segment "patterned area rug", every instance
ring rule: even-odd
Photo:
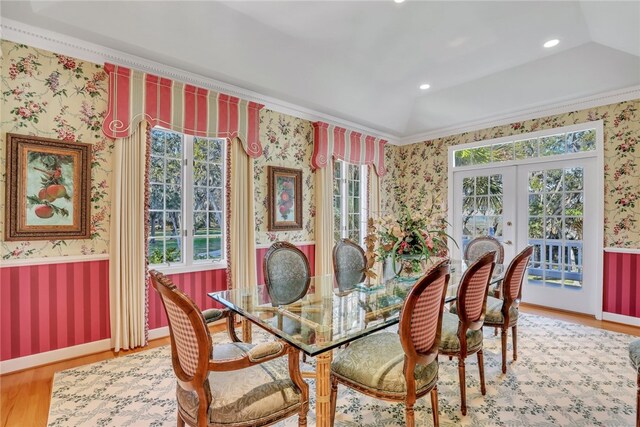
[[[628,360],[628,344],[634,337],[532,315],[522,315],[519,324],[519,360],[509,366],[507,375],[501,375],[500,338],[487,328],[484,339],[487,396],[480,395],[476,356],[467,359],[467,416],[463,417],[459,410],[459,390],[456,360],[450,361],[445,357],[440,359],[439,392],[440,422],[442,426],[608,426],[632,427],[635,422],[636,375]],[[175,378],[171,368],[169,346],[59,372],[55,376],[48,426],[176,426],[175,394]],[[340,386],[335,425],[348,426],[389,426],[404,425],[404,406],[373,399]],[[416,403],[416,426],[432,425],[431,402],[427,395]],[[315,425],[313,381],[310,381],[311,405],[309,413],[309,425]],[[297,426],[297,418],[293,417],[278,426]],[[270,339],[254,328],[255,341]],[[226,333],[214,335],[214,342],[226,341]]]

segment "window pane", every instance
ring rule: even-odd
[[[182,138],[181,134],[160,129],[153,129],[151,133],[151,144],[152,152],[150,168],[150,211],[149,216],[150,226],[148,239],[149,245],[148,255],[150,264],[160,264],[182,262],[182,232],[183,228],[181,207],[182,203],[182,180],[183,172],[182,149]]]
[[[528,139],[530,140],[515,141],[515,156],[517,160],[533,158],[538,156],[538,139]]]
[[[595,129],[592,129],[584,131],[580,131],[568,134],[567,139],[567,152],[570,153],[585,151],[590,151],[595,150],[595,142],[596,136]]]
[[[472,164],[472,159],[471,150],[469,149],[465,149],[463,150],[459,150],[454,152],[455,160],[455,166],[464,166]]]
[[[504,144],[497,144],[492,146],[492,161],[495,162],[509,161],[514,159],[514,151],[513,143],[506,143]]]
[[[224,159],[225,143],[224,139],[208,138],[199,138],[194,138],[194,182],[197,186],[194,190],[194,205],[199,211],[194,214],[194,260],[214,260],[223,258],[223,248],[219,242],[223,238],[225,203],[224,196],[225,174],[225,163]]]
[[[166,236],[179,236],[181,233],[181,212],[177,211],[169,211],[165,213],[165,228],[164,226]]]
[[[472,150],[473,164],[485,164],[490,162],[491,156],[491,151],[489,145],[484,147],[477,147]]]
[[[562,154],[565,152],[565,134],[560,134],[562,135],[557,135],[546,137],[541,138],[541,154],[544,156],[548,156]]]

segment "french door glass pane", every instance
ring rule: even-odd
[[[529,284],[542,286],[565,287],[582,287],[582,281],[583,220],[584,212],[584,170],[579,167],[533,171],[529,173],[528,224],[529,244],[534,245],[534,252],[528,272]],[[557,144],[561,136],[555,136],[545,143],[550,145]]]
[[[488,176],[479,176],[463,178],[462,219],[462,251],[464,252],[468,243],[475,237],[491,235],[501,241],[503,234],[503,208],[504,204],[503,193],[503,181],[501,173]]]

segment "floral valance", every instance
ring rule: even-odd
[[[105,64],[105,69],[109,75],[109,102],[107,115],[103,124],[103,133],[112,138],[123,138],[132,134],[141,120],[146,120],[153,126],[157,125],[183,133],[204,137],[231,138],[238,137],[248,155],[254,158],[261,156],[262,148],[259,139],[259,112],[263,105],[205,89],[174,81],[113,64]]]
[[[386,173],[386,169],[384,165],[384,147],[387,141],[343,128],[322,122],[314,122],[314,150],[312,158],[312,166],[315,168],[322,168],[327,166],[328,160],[332,157],[336,159],[343,160],[353,164],[365,165],[373,165],[378,176],[382,176]]]

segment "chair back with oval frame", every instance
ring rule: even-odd
[[[484,254],[490,251],[496,251],[495,260],[496,263],[501,264],[504,262],[504,249],[502,244],[495,238],[491,236],[483,236],[475,238],[468,243],[464,255],[464,260],[474,262]]]
[[[346,291],[351,289],[356,285],[365,281],[365,273],[367,262],[364,250],[356,243],[349,239],[343,238],[333,247],[333,260],[334,274],[340,291]]]
[[[310,269],[308,260],[304,253],[293,244],[286,242],[276,242],[270,247],[265,255],[263,263],[263,269],[266,286],[273,306],[290,304],[300,299],[306,295],[310,284]]]

